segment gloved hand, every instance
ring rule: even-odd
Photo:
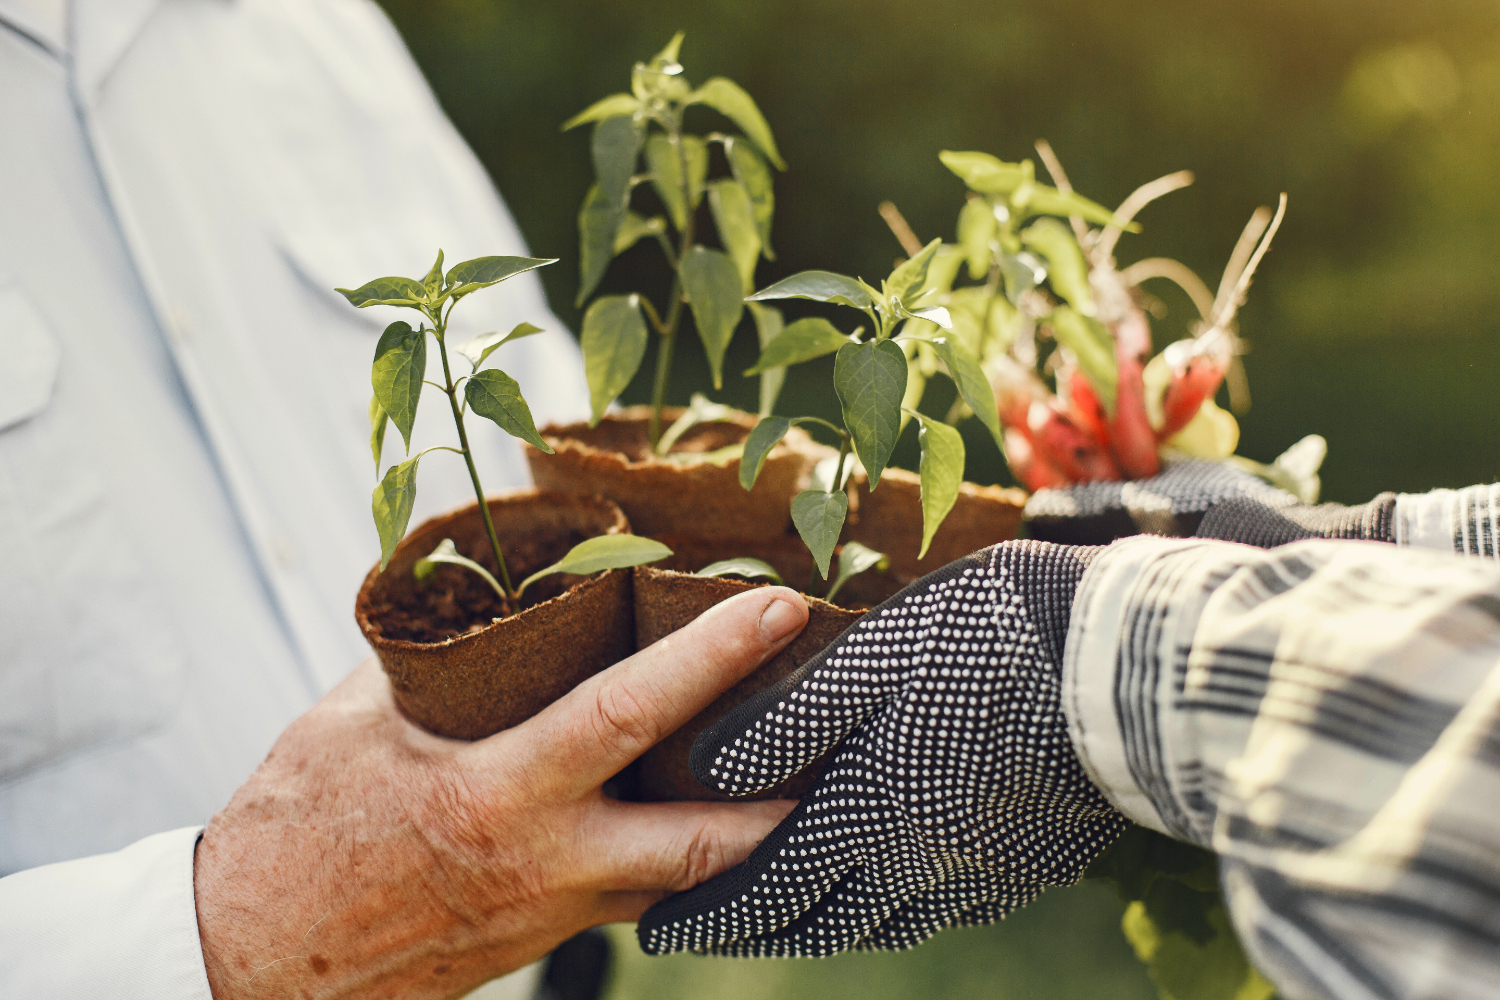
[[[649,909],[637,926],[641,946],[652,955],[685,950],[742,956],[823,956],[847,949],[900,949],[914,946],[944,927],[992,922],[1035,898],[1045,886],[1072,884],[1126,824],[1087,778],[1074,754],[1060,702],[1062,655],[1074,593],[1093,551],[1021,540],[984,549],[923,578],[878,607],[797,672],[748,701],[698,737],[690,761],[695,774],[710,787],[740,795],[772,786],[844,741],[817,785],[742,865]]]

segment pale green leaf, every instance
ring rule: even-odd
[[[429,297],[435,297],[441,292],[443,280],[443,270],[444,252],[440,249],[437,255],[435,263],[423,280],[424,289]]]
[[[752,489],[770,452],[784,437],[793,425],[793,419],[784,417],[763,416],[753,429],[745,442],[739,470],[739,482],[746,491]]]
[[[834,580],[823,599],[831,603],[838,592],[848,580],[854,576],[871,569],[885,570],[889,568],[889,559],[885,554],[869,548],[856,541],[846,542],[839,550],[837,570]]]
[[[1095,307],[1088,276],[1088,266],[1083,252],[1070,228],[1054,218],[1045,218],[1037,221],[1020,234],[1023,243],[1046,258],[1048,278],[1053,290],[1084,315],[1094,315]]]
[[[842,492],[828,492],[817,490],[807,490],[800,493],[792,500],[791,511],[794,524],[813,557],[821,577],[827,580],[830,559],[839,537],[848,509],[848,496]]]
[[[750,95],[732,81],[723,77],[716,77],[707,81],[689,96],[687,104],[703,104],[713,108],[733,121],[777,169],[785,170],[786,166],[776,146],[770,127]]]
[[[546,259],[512,256],[490,256],[466,261],[454,266],[447,275],[448,296],[459,298],[478,290],[498,283],[516,275],[556,262],[555,258]]]
[[[632,94],[618,93],[601,99],[578,114],[567,120],[561,127],[564,132],[579,125],[621,116],[633,116],[640,107],[640,101]]]
[[[458,352],[471,362],[476,370],[490,354],[506,343],[544,332],[543,329],[527,322],[521,322],[508,333],[495,332],[482,334],[471,339],[457,348]]]
[[[810,270],[793,275],[747,297],[747,301],[761,301],[794,298],[800,298],[849,306],[863,310],[872,308],[876,300],[868,287],[858,280],[830,272],[818,270]]]
[[[737,557],[712,563],[693,574],[700,577],[740,576],[747,579],[766,578],[776,585],[782,585],[784,581],[774,568],[764,561],[749,557]]]
[[[761,242],[754,217],[752,204],[744,188],[734,179],[721,179],[708,184],[708,196],[711,211],[723,245],[733,260],[740,273],[743,295],[754,291],[754,272],[761,253]]]
[[[885,282],[885,292],[888,297],[906,299],[910,293],[920,291],[925,283],[929,267],[943,241],[938,238],[933,240],[915,255],[894,269]]]
[[[370,444],[374,459],[376,471],[378,476],[382,457],[384,439],[388,421],[388,415],[376,396],[372,396],[369,406],[369,417],[371,429]]]
[[[1113,411],[1117,392],[1118,372],[1115,358],[1113,337],[1103,325],[1092,319],[1084,316],[1067,306],[1058,306],[1048,320],[1057,343],[1073,352],[1082,371],[1107,409]]]
[[[957,239],[968,263],[968,275],[973,280],[983,280],[988,274],[992,261],[991,243],[995,238],[999,226],[989,199],[971,196],[960,211],[957,227]]]
[[[753,318],[756,326],[758,343],[762,351],[784,330],[784,318],[779,309],[757,302],[748,302],[746,306]],[[785,368],[771,368],[760,372],[758,413],[762,416],[769,415],[773,411],[785,379]]]
[[[492,369],[479,372],[466,382],[464,388],[465,399],[474,413],[491,420],[507,433],[528,443],[550,455],[554,450],[538,435],[533,417],[517,382],[503,371]]]
[[[702,197],[709,161],[706,142],[697,136],[683,135],[678,147],[665,135],[655,134],[648,139],[645,146],[646,163],[655,189],[676,229],[680,232],[685,229],[689,211],[697,207]],[[687,168],[687,188],[686,199],[684,193],[684,160]]]
[[[775,259],[770,240],[774,208],[773,176],[763,158],[753,144],[730,136],[724,140],[723,146],[735,178],[744,188],[751,201],[753,213],[761,242],[762,254],[769,260]]]
[[[422,283],[410,278],[400,277],[382,277],[369,282],[354,290],[339,288],[334,289],[359,308],[379,305],[418,306],[427,295]]]
[[[507,596],[499,583],[485,567],[459,553],[451,539],[443,539],[433,551],[413,564],[413,575],[420,582],[425,582],[437,568],[438,564],[449,564],[464,567],[474,572],[483,578],[504,602]]]
[[[631,188],[630,181],[636,170],[636,165],[645,137],[644,127],[630,118],[616,117],[601,121],[595,125],[591,139],[591,155],[599,188],[610,205],[619,210],[624,210]]]
[[[953,319],[947,307],[938,306],[915,309],[909,309],[898,299],[893,299],[897,315],[904,318],[922,321],[940,327],[944,330],[953,330]]]
[[[372,497],[372,512],[382,545],[381,571],[386,568],[398,544],[405,535],[413,508],[416,491],[416,475],[422,452],[418,455],[391,467],[374,490]]]
[[[925,556],[932,539],[958,497],[964,474],[965,452],[962,437],[956,429],[912,410],[910,414],[919,421],[921,504],[923,515],[923,538],[918,558]]]
[[[623,209],[613,206],[597,182],[589,188],[578,216],[580,247],[580,284],[574,305],[580,307],[598,286],[616,252],[619,231],[627,214]]]
[[[371,378],[375,398],[397,427],[409,452],[411,434],[426,372],[426,335],[400,320],[387,326],[377,344]]]
[[[959,152],[946,150],[939,153],[940,160],[951,171],[962,179],[969,188],[982,194],[997,195],[1008,195],[1034,178],[1034,168],[1029,160],[1021,163],[1007,163],[989,154],[981,152]]]
[[[678,418],[662,434],[656,446],[655,450],[658,455],[666,455],[685,432],[701,423],[723,420],[732,417],[736,412],[732,407],[712,401],[702,393],[694,393],[690,399],[690,404]]]
[[[945,366],[965,402],[988,431],[1003,452],[1003,435],[998,416],[994,392],[976,357],[956,337],[935,337],[931,342],[934,350]]]
[[[654,69],[660,70],[673,67],[679,67],[679,55],[681,46],[685,36],[685,32],[679,29],[662,50],[655,55],[649,65]]]
[[[949,244],[941,244],[929,266],[926,279],[919,289],[915,289],[909,299],[911,303],[918,304],[928,300],[929,296],[944,295],[951,292],[954,281],[966,258],[961,247]]]
[[[582,324],[581,343],[591,400],[591,425],[597,424],[606,409],[628,385],[640,366],[647,347],[648,330],[639,305],[639,296],[633,294],[624,296],[605,296],[595,301],[586,312]]]
[[[907,373],[907,362],[900,345],[887,341],[847,344],[839,349],[835,359],[834,385],[841,402],[845,426],[852,436],[856,452],[866,469],[871,491],[875,489],[894,449],[901,423],[900,404],[905,392]]]
[[[625,568],[656,562],[672,556],[672,550],[661,543],[648,538],[625,534],[608,534],[588,539],[571,549],[561,560],[527,577],[518,588],[518,594],[536,581],[549,575],[560,573],[576,575],[588,575],[608,569]]]
[[[746,376],[807,361],[833,353],[852,341],[850,337],[840,332],[827,320],[820,317],[807,317],[789,325],[765,347],[755,365],[744,372]]]
[[[694,245],[681,260],[679,270],[684,292],[687,296],[698,332],[708,358],[713,385],[717,389],[721,387],[723,359],[743,311],[743,295],[739,272],[733,260],[725,253]]]
[[[612,251],[614,256],[618,256],[633,247],[640,239],[659,235],[666,232],[665,219],[661,216],[644,217],[632,211],[627,210],[619,224],[614,240]]]
[[[1141,226],[1134,222],[1126,223],[1117,219],[1112,211],[1075,193],[1065,194],[1054,188],[1043,185],[1036,185],[1022,207],[1025,215],[1052,215],[1066,217],[1075,215],[1098,225],[1119,224],[1119,228],[1132,232],[1140,232]]]

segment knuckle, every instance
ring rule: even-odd
[[[666,735],[666,724],[661,711],[651,698],[643,697],[631,684],[603,684],[596,691],[589,720],[593,733],[607,752],[628,752],[649,747]]]
[[[693,831],[680,857],[672,886],[674,891],[684,891],[702,883],[722,870],[725,850],[721,837],[709,826],[701,826]]]

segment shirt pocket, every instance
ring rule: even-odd
[[[88,411],[86,398],[70,399],[58,386],[67,382],[67,371],[60,343],[29,299],[16,288],[0,288],[0,783],[82,751],[146,734],[170,722],[181,699],[186,660],[183,644],[111,498],[107,477],[86,452],[91,421],[109,417]]]

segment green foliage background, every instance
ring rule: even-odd
[[[1463,485],[1499,477],[1500,293],[1494,275],[1500,260],[1500,7],[1489,0],[1238,0],[999,0],[986,4],[948,0],[638,0],[631,4],[569,0],[383,0],[454,121],[488,166],[536,253],[564,260],[542,272],[555,312],[578,329],[576,211],[591,179],[587,128],[561,135],[558,123],[601,96],[627,88],[630,64],[653,55],[678,27],[688,31],[682,59],[691,80],[724,74],[743,84],[765,111],[791,169],[777,178],[776,263],[761,263],[760,285],[809,267],[879,278],[900,252],[874,207],[891,198],[923,239],[952,235],[963,187],[935,158],[939,148],[984,150],[1011,160],[1031,155],[1035,137],[1051,141],[1080,191],[1112,206],[1138,184],[1179,167],[1195,170],[1198,183],[1146,210],[1144,233],[1122,242],[1121,263],[1159,254],[1183,260],[1212,286],[1250,210],[1289,192],[1290,214],[1241,314],[1255,407],[1242,421],[1241,453],[1266,461],[1308,431],[1326,435],[1325,497],[1359,503],[1377,492]],[[857,956],[825,963],[714,963],[688,959],[628,963],[615,995],[772,996],[1149,996],[1149,987],[1119,935],[1109,894],[1078,890],[1055,894],[1000,927],[948,933],[911,956]],[[666,271],[646,242],[616,262],[600,291],[666,293]],[[792,371],[779,411],[834,416],[836,403],[813,393],[830,374],[810,365]],[[1007,481],[994,445],[977,427],[966,428],[970,479]],[[671,397],[678,403],[709,384],[701,351],[689,340],[677,363]],[[1171,287],[1156,283],[1170,314],[1157,325],[1158,346],[1181,335],[1192,310]],[[748,318],[732,346],[726,372],[743,370],[756,352]],[[730,377],[718,398],[754,409],[755,383]],[[652,357],[625,398],[644,401]],[[906,441],[897,462],[914,465],[915,443]]]

